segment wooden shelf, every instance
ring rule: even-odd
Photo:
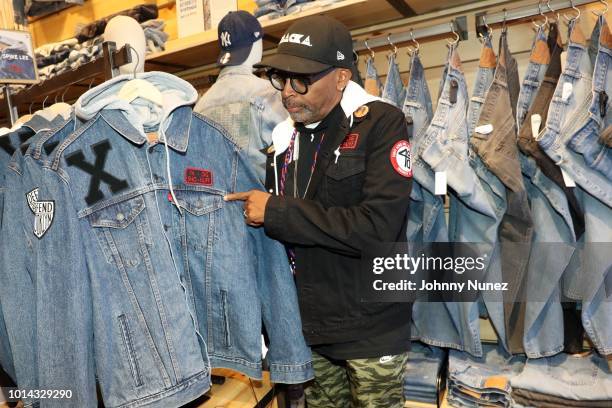
[[[225,383],[220,385],[213,384],[210,391],[204,396],[182,407],[183,408],[214,408],[218,407],[231,408],[254,408],[259,404],[275,408],[279,407],[274,399],[272,403],[260,404],[264,401],[268,401],[272,395],[273,390],[272,385],[269,380],[269,373],[264,371],[264,377],[262,381],[250,380],[246,376],[231,370],[225,369],[213,369],[212,374],[225,377]]]
[[[266,38],[274,41],[264,41],[264,49],[271,49],[276,47],[278,41],[290,25],[297,19],[307,16],[322,14],[333,17],[343,22],[348,28],[352,30],[397,19],[402,17],[386,0],[346,0],[324,6],[312,8],[299,13],[261,22]],[[160,53],[150,54],[147,58],[147,70],[159,70],[174,73],[215,63],[220,51],[217,40],[217,30],[215,29],[180,39],[173,40],[166,42],[166,50]]]

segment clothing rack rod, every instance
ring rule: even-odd
[[[453,23],[455,32],[459,35],[461,41],[468,39],[467,22],[467,16],[459,16],[447,23],[443,23],[413,30],[404,32],[391,34],[388,38],[385,36],[367,40],[367,48],[365,41],[358,41],[354,42],[354,50],[357,52],[368,50],[368,47],[372,49],[391,46],[390,42],[396,45],[411,41],[412,39],[419,40],[450,34],[452,33],[451,22]]]
[[[507,23],[532,17],[540,16],[540,9],[543,14],[547,14],[550,18],[550,10],[545,2],[540,2],[540,8],[538,8],[538,2],[534,2],[534,4],[520,8],[507,10],[490,14],[485,12],[476,14],[476,31],[480,34],[485,35],[487,31],[482,17],[485,16],[487,25],[494,25],[503,23],[505,18]],[[550,0],[550,6],[555,12],[563,10],[571,9],[571,5],[569,0]],[[587,4],[600,2],[591,0],[574,0],[573,2],[576,7]]]

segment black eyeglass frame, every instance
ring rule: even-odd
[[[303,95],[308,93],[309,87],[317,81],[321,79],[338,67],[331,66],[320,72],[313,74],[295,74],[275,69],[270,69],[266,71],[266,75],[274,88],[280,91],[283,91],[287,81],[289,78],[292,89],[297,93]],[[274,78],[277,78],[282,85],[280,88],[275,84]],[[303,92],[296,81],[301,81],[304,87]]]

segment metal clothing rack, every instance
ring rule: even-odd
[[[509,23],[522,21],[526,19],[569,9],[573,6],[577,7],[583,5],[594,3],[599,3],[599,1],[589,0],[575,0],[571,2],[568,0],[552,0],[548,2],[540,2],[534,1],[534,4],[515,9],[502,10],[504,11],[489,14],[486,12],[477,13],[475,17],[476,25],[476,32],[480,35],[486,35],[488,31],[488,26],[499,25],[504,23]]]
[[[132,59],[129,47],[125,46],[117,51],[115,42],[105,42],[102,44],[103,54],[102,61],[97,59],[87,63],[75,69],[55,76],[38,84],[26,88],[12,95],[8,86],[4,86],[4,97],[9,113],[11,124],[14,124],[19,115],[17,107],[22,104],[29,104],[53,94],[57,94],[71,86],[82,82],[88,80],[103,76],[104,80],[108,80],[115,76],[119,73],[119,67],[126,64],[130,63]]]
[[[468,35],[467,16],[459,16],[447,23],[443,23],[426,27],[380,37],[354,42],[354,50],[356,53],[371,49],[391,46],[407,42],[446,35],[454,33],[458,35],[458,40],[468,40]]]

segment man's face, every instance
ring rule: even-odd
[[[303,95],[299,94],[292,88],[289,80],[286,81],[283,91],[281,92],[283,104],[294,122],[306,124],[314,123],[322,120],[340,100],[342,91],[350,78],[350,71],[342,69],[336,69],[308,86],[308,92]],[[348,78],[346,72],[348,72]]]

